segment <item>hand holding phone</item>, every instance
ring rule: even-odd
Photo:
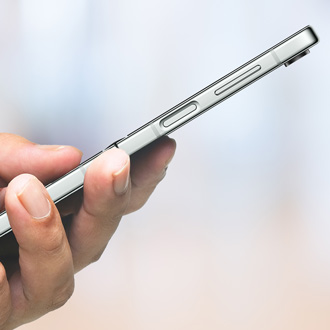
[[[36,177],[40,178],[43,182],[54,180],[54,172],[63,173],[80,163],[81,153],[73,147],[39,146],[18,136],[0,133],[0,165],[6,161],[6,166],[0,166],[0,179],[11,181],[6,188],[6,207],[14,231],[3,236],[0,241],[0,324],[5,324],[5,329],[12,329],[23,323],[28,322],[62,305],[72,295],[74,273],[98,259],[104,250],[117,227],[122,215],[133,211],[142,206],[164,175],[166,165],[174,154],[175,142],[166,136],[145,148],[140,155],[136,154],[133,159],[120,149],[114,148],[104,153],[91,164],[85,179],[83,196],[72,195],[62,203],[69,202],[65,211],[58,203],[55,207],[44,186]],[[70,215],[61,219],[58,210]],[[36,176],[23,174],[27,169]],[[65,231],[66,223],[70,227]]]
[[[167,135],[210,109],[254,82],[283,65],[288,66],[295,62],[309,53],[309,49],[318,42],[318,38],[313,30],[309,25],[287,38],[253,59],[205,88],[130,134],[114,143],[86,161],[72,171],[47,186],[48,193],[56,204],[82,188],[84,183],[85,173],[94,160],[105,151],[114,148],[124,149],[130,156],[141,149],[162,136]],[[10,232],[11,228],[5,211],[0,216],[0,237]]]
[[[0,139],[1,155],[8,153],[1,163],[0,176],[6,175],[6,183],[11,180],[6,193],[6,206],[8,214],[4,211],[0,216],[0,261],[9,261],[8,268],[4,269],[0,262],[0,311],[1,321],[10,329],[36,318],[62,305],[71,295],[73,288],[73,273],[99,257],[116,227],[128,199],[136,201],[127,208],[127,212],[141,206],[150,194],[155,184],[161,179],[164,168],[174,152],[175,145],[166,137],[161,138],[209,109],[282,64],[289,65],[308,53],[308,49],[318,41],[310,26],[302,30],[180,104],[124,138],[113,144],[72,171],[47,186],[48,193],[41,183],[29,174],[17,175],[25,169],[48,182],[65,173],[65,165],[71,168],[79,162],[79,152],[62,148],[57,150],[54,155],[50,150],[39,150],[37,146],[13,136]],[[70,218],[72,225],[68,234],[64,231],[58,211],[48,194],[57,203],[65,203],[72,194],[81,190],[84,184],[84,192],[83,205]],[[12,222],[14,232],[20,248],[19,261],[10,259],[10,242],[15,243],[8,219],[8,215]],[[128,154],[133,154],[135,169],[129,170],[129,157],[119,149],[124,149]],[[131,188],[127,179],[130,173],[134,179],[135,185]],[[153,186],[147,181],[152,179]],[[136,157],[141,152],[143,157]],[[15,170],[21,166],[16,175]],[[106,169],[104,177],[102,170]],[[142,148],[139,153],[134,153]]]

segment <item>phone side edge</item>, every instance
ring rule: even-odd
[[[319,38],[311,26],[307,26],[241,66],[221,78],[172,108],[162,114],[151,121],[105,149],[106,150],[116,147],[123,149],[130,155],[163,135],[169,134],[212,108],[277,68],[285,63],[280,58],[277,53],[278,48],[303,32],[308,32],[312,41],[308,48],[312,47],[319,42]],[[223,94],[221,98],[202,107],[198,106],[198,111],[184,118],[184,120],[179,120],[169,128],[164,128],[161,123],[165,119],[179,109],[181,109],[187,105],[194,102],[199,105],[201,104],[200,95],[208,93],[212,93],[219,84],[248,67],[254,65],[254,62],[264,57],[269,56],[272,52],[276,54],[275,61],[277,63],[271,66],[264,72],[257,75],[248,80],[245,80],[243,85],[238,85],[227,94]],[[47,186],[46,187],[52,199],[57,203],[83,187],[84,176],[86,171],[93,159],[103,152],[103,150],[86,161],[73,170]],[[11,231],[11,229],[6,211],[0,214],[0,237]],[[287,60],[297,55],[297,53],[290,55],[284,58]]]

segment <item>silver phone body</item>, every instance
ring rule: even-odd
[[[47,186],[47,189],[54,202],[57,203],[83,187],[84,177],[87,169],[95,158],[103,152],[115,147],[125,150],[130,155],[162,136],[167,135],[208,110],[254,82],[282,65],[287,66],[309,53],[309,49],[318,42],[318,37],[310,26],[307,26],[253,59],[179,104],[125,137],[111,145],[91,158],[81,164],[76,168],[62,177]],[[0,213],[0,237],[11,231],[11,229],[6,212]]]

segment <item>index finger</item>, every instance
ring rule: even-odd
[[[79,165],[82,155],[82,153],[77,149],[71,146],[47,145],[39,145],[29,141],[22,137],[13,134],[1,133],[0,136],[0,146],[1,150],[0,157],[0,179],[0,186],[3,186],[19,174],[26,173],[32,174],[34,175],[45,184],[59,177]]]

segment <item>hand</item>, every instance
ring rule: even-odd
[[[12,229],[18,244],[19,259],[17,264],[4,267],[0,262],[0,330],[12,329],[22,324],[33,320],[63,305],[73,293],[74,285],[74,273],[80,270],[100,257],[123,215],[138,209],[145,203],[157,185],[165,175],[167,166],[174,154],[176,142],[166,137],[161,139],[132,156],[131,161],[124,151],[114,148],[104,153],[94,160],[86,173],[83,194],[74,195],[56,208],[43,185],[52,181],[77,166],[81,159],[81,152],[73,147],[43,146],[34,144],[18,136],[0,133],[0,208],[5,205]],[[61,221],[61,214],[67,227],[66,232]],[[0,244],[4,243],[0,238]]]

